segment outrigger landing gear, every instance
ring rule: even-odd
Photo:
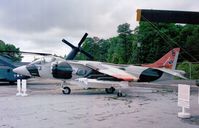
[[[122,97],[123,95],[120,89],[117,94],[118,97]]]
[[[68,87],[63,85],[67,84],[66,83],[64,80],[62,84],[61,82],[62,92],[64,94],[70,94],[71,93],[71,89]]]
[[[109,87],[111,88],[106,88],[105,90],[107,94],[113,94],[115,90],[115,88],[113,87]]]

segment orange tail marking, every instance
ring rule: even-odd
[[[172,69],[173,64],[176,56],[177,54],[178,52],[179,54],[180,48],[175,48],[171,50],[161,58],[157,61],[155,63],[149,64],[143,64],[142,66],[154,68],[165,68]]]

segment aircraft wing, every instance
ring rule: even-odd
[[[173,75],[174,76],[179,77],[183,79],[188,79],[181,74],[182,73],[177,72],[174,70],[170,70],[163,68],[155,68],[169,74]]]
[[[125,81],[137,81],[139,78],[131,74],[130,74],[123,70],[113,67],[113,66],[102,63],[95,63],[89,62],[84,65],[86,66],[101,73],[111,76],[116,78],[121,79]]]

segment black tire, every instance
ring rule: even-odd
[[[122,93],[120,92],[118,92],[117,95],[118,97],[122,97]]]
[[[63,87],[62,93],[65,94],[70,94],[71,93],[71,89],[68,87]]]
[[[106,88],[105,90],[107,94],[113,94],[115,90],[115,88],[113,87],[109,87],[111,88]]]

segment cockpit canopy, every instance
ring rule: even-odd
[[[30,64],[34,64],[38,65],[52,62],[56,60],[56,58],[52,56],[47,56],[40,58],[30,63]]]

